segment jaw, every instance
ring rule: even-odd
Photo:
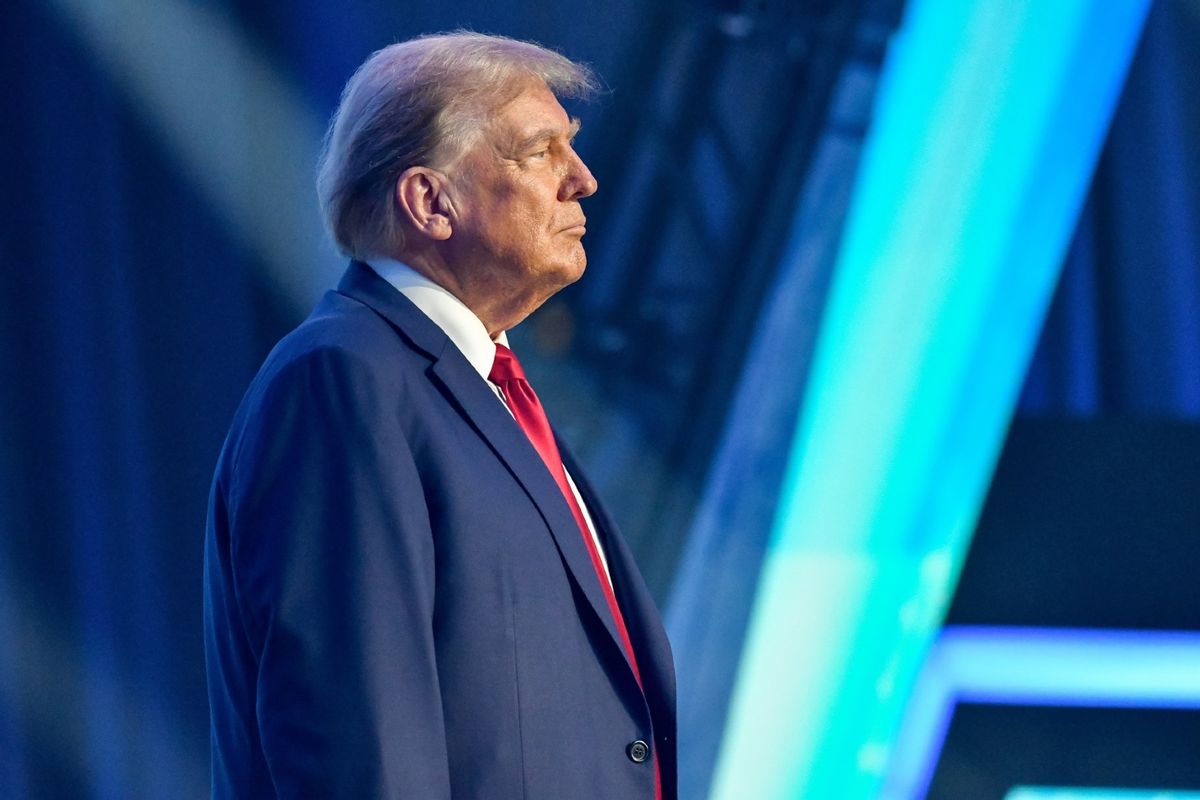
[[[491,295],[478,309],[471,307],[484,324],[491,336],[496,337],[500,332],[509,330],[517,326],[567,284],[557,280],[552,284],[537,288],[525,286],[521,291],[512,291],[501,296]]]
[[[561,289],[579,280],[586,270],[587,260],[580,233],[561,232],[537,243],[526,243],[512,250],[496,250],[477,240],[464,250],[461,239],[452,238],[436,244],[437,275],[426,275],[457,296],[484,324],[491,336],[515,327]],[[536,268],[530,268],[527,261],[530,253],[549,253],[552,257]]]

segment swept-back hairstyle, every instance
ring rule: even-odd
[[[328,129],[318,167],[317,191],[327,228],[341,252],[353,258],[402,253],[404,238],[394,191],[397,178],[411,166],[450,169],[476,139],[490,115],[532,81],[541,80],[559,97],[588,97],[598,89],[591,70],[537,44],[504,37],[465,32],[424,36],[375,51],[348,81]]]

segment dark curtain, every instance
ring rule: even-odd
[[[1083,417],[1130,416],[1200,420],[1200,147],[1200,36],[1200,3],[1195,0],[1158,0],[1152,9],[1135,59],[1027,381],[1019,412],[1023,414]]]
[[[93,797],[193,797],[207,782],[207,719],[200,617],[201,556],[206,485],[231,412],[271,337],[282,332],[284,317],[257,283],[255,259],[227,236],[114,88],[45,12],[21,2],[7,6],[0,34],[3,173],[0,224],[3,288],[0,292],[0,526],[0,724],[0,797]]]

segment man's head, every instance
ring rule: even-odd
[[[597,89],[590,72],[555,52],[526,42],[468,32],[418,38],[373,53],[349,81],[328,133],[318,175],[318,190],[328,227],[343,253],[361,259],[384,255],[404,260],[450,288],[492,327],[513,325],[556,290],[580,277],[586,261],[580,241],[583,216],[577,201],[595,191],[595,181],[570,145],[579,124],[567,117],[556,97],[584,97]],[[482,309],[490,300],[510,308]]]

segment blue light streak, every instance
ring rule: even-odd
[[[945,629],[931,649],[911,697],[884,793],[885,798],[923,798],[933,774],[956,702],[1024,705],[1200,709],[1200,633],[985,627],[954,627]]]

